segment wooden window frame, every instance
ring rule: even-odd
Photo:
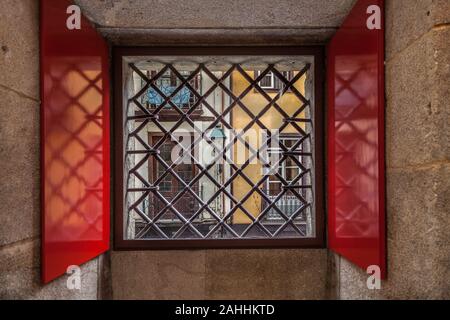
[[[249,46],[179,47],[118,47],[113,47],[113,95],[114,111],[112,115],[112,137],[111,144],[114,151],[113,160],[112,185],[114,198],[113,202],[114,232],[113,244],[114,250],[157,250],[180,249],[206,249],[259,248],[263,249],[272,248],[325,248],[325,207],[324,190],[325,186],[324,173],[324,143],[325,139],[324,124],[324,76],[325,72],[324,61],[325,48],[321,46],[261,46],[253,47]],[[124,169],[123,152],[123,124],[122,113],[123,93],[122,62],[124,56],[145,56],[150,55],[174,55],[178,56],[215,55],[219,56],[234,55],[277,56],[283,55],[290,56],[314,56],[314,127],[313,131],[314,139],[314,177],[315,237],[307,238],[269,239],[233,239],[145,240],[134,240],[124,239],[124,220],[123,173]]]

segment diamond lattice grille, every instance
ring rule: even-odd
[[[135,61],[127,64],[127,76],[125,80],[124,137],[126,239],[228,239],[251,238],[297,238],[314,236],[314,229],[313,110],[312,63],[304,58],[266,62],[262,59],[246,59],[244,64],[217,59],[197,62],[173,61],[166,63],[156,60]]]

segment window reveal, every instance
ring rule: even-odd
[[[314,80],[314,57],[301,56],[288,58],[234,57],[232,62],[223,57],[147,57],[125,62],[126,69],[123,116],[125,126],[123,155],[125,165],[123,169],[125,202],[123,208],[123,240],[145,240],[148,245],[182,241],[184,246],[201,241],[221,241],[228,244],[230,240],[242,242],[253,239],[316,239],[314,143]],[[201,109],[201,116],[195,115]]]

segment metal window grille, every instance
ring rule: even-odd
[[[314,133],[313,126],[314,102],[313,59],[302,57],[287,60],[244,57],[241,62],[228,61],[219,57],[210,57],[199,62],[192,62],[184,56],[182,60],[148,57],[126,62],[126,75],[124,79],[124,178],[124,239],[153,240],[192,239],[242,239],[309,238],[315,236],[314,183]],[[269,91],[263,84],[269,74],[273,83],[280,83],[278,92]],[[258,135],[257,144],[250,140],[254,134]]]

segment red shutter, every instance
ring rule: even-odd
[[[366,270],[369,265],[379,265],[382,277],[386,277],[385,222],[384,129],[384,0],[359,0],[339,30],[330,42],[328,49],[328,218],[329,248]],[[372,5],[379,6],[381,15],[381,29],[368,29],[367,22],[374,13]]]
[[[82,264],[109,249],[109,218],[110,214],[109,203],[110,198],[109,184],[109,98],[108,45],[85,18],[81,19],[81,29],[69,30],[66,26],[66,21],[71,14],[66,12],[72,2],[68,0],[40,0],[40,21],[41,105],[41,175],[42,235],[42,281],[46,283],[66,272],[68,266]]]

